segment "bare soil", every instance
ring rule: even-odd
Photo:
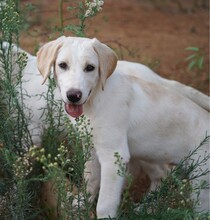
[[[86,33],[87,37],[95,37],[116,49],[120,58],[132,61],[140,62],[150,66],[159,74],[170,79],[174,79],[181,82],[192,86],[209,95],[209,5],[208,0],[197,0],[197,5],[194,5],[193,0],[182,1],[158,0],[142,1],[144,0],[106,0],[103,9],[99,15],[88,21]],[[31,0],[25,0],[21,1],[22,5],[33,3],[36,7],[35,10],[31,12],[27,19],[31,24],[28,30],[21,33],[20,44],[22,48],[34,54],[38,47],[50,39],[54,39],[59,34],[54,31],[55,26],[59,26],[58,1],[46,0],[39,1]],[[190,46],[195,46],[203,49],[205,53],[204,69],[200,71],[194,70],[188,72],[187,67],[188,63],[184,59],[192,53],[184,49]],[[145,189],[149,187],[148,179],[144,176],[136,180],[132,193],[136,199],[145,192]],[[74,18],[74,14],[65,7],[79,1],[66,1],[63,7],[63,13],[65,20],[64,25],[79,22]],[[73,35],[69,32],[66,32],[67,35]],[[176,3],[181,1],[181,6]]]

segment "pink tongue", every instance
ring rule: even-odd
[[[79,105],[65,104],[65,109],[67,113],[71,116],[75,118],[80,117],[78,116],[82,115],[83,111],[83,105]]]

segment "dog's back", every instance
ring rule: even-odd
[[[210,112],[210,97],[191,87],[178,82],[173,80],[170,80],[163,78],[151,70],[151,69],[144,65],[137,63],[130,62],[124,61],[118,61],[117,68],[116,68],[119,72],[137,77],[145,81],[157,83],[168,88],[173,90],[173,91],[186,97],[190,99],[198,105],[199,105],[206,110]]]

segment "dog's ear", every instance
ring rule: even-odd
[[[97,54],[99,58],[99,72],[103,91],[106,80],[114,71],[116,67],[117,63],[117,56],[113,50],[104,44],[99,41],[95,38],[93,40],[93,47]]]
[[[41,47],[37,53],[37,65],[38,69],[42,75],[44,79],[42,84],[44,84],[50,73],[50,71],[56,59],[57,53],[59,49],[63,44],[65,37],[66,36],[63,36],[53,41],[48,42],[48,43]]]

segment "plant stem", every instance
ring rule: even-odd
[[[63,30],[64,24],[62,23],[64,23],[63,16],[63,0],[59,0],[59,17],[60,27],[60,31],[63,32]]]

